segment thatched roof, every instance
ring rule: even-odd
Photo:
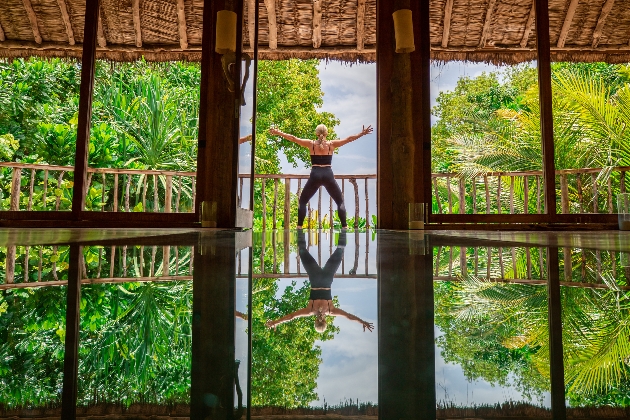
[[[270,59],[301,58],[323,58],[347,61],[374,61],[376,37],[376,0],[260,0],[260,58]],[[533,0],[431,0],[430,8],[432,55],[438,61],[464,60],[500,63],[516,63],[536,59],[536,36],[534,28]],[[98,57],[115,61],[132,61],[144,56],[149,61],[187,60],[198,61],[201,55],[203,0],[101,0]],[[564,61],[593,61],[630,62],[630,2],[622,0],[550,0],[550,16],[552,59]],[[83,38],[83,17],[86,0],[1,0],[0,5],[0,57],[80,57]],[[250,49],[250,27],[248,15],[256,0],[245,0],[244,46],[246,51]]]

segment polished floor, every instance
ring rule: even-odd
[[[104,230],[0,229],[0,418],[90,418],[299,419],[303,418],[444,419],[630,418],[630,232],[489,232],[299,231],[241,232],[213,230]]]

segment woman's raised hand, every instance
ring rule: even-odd
[[[267,328],[274,328],[275,331],[277,325],[275,324],[273,320],[268,320],[266,323]]]
[[[372,332],[374,327],[372,323],[364,321],[362,322],[363,326],[363,330],[365,333],[366,328],[371,332]]]
[[[373,129],[371,125],[370,125],[366,128],[364,125],[362,131],[361,130],[361,135],[365,135],[369,134],[373,132]]]
[[[281,133],[281,131],[275,128],[270,128],[269,131],[270,134],[273,135],[280,135]]]

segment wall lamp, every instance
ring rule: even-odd
[[[402,9],[393,13],[394,27],[396,43],[395,53],[410,53],[415,51],[413,28],[412,11],[408,9]]]
[[[236,64],[237,22],[237,13],[227,10],[222,10],[217,12],[216,31],[216,39],[215,52],[222,55],[221,60],[225,79],[228,83],[228,89],[231,93],[235,91],[235,82],[233,79],[231,69]],[[245,63],[245,75],[240,94],[241,98],[241,104],[245,106],[244,91],[249,75],[249,69],[252,59],[248,54],[242,53],[241,58]]]

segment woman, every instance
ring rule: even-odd
[[[317,332],[323,333],[327,327],[326,316],[342,316],[349,320],[360,323],[363,327],[363,332],[367,329],[371,332],[373,329],[373,324],[363,320],[356,316],[348,313],[334,306],[331,289],[333,277],[342,261],[344,250],[346,243],[346,235],[344,231],[340,235],[337,249],[330,257],[323,269],[318,264],[307,250],[304,232],[298,231],[298,240],[299,254],[304,267],[307,272],[311,286],[310,296],[306,308],[301,309],[282,317],[277,320],[269,320],[266,324],[268,328],[275,328],[280,324],[284,323],[296,318],[315,315],[315,325],[314,327]]]
[[[312,169],[308,180],[299,198],[298,219],[297,228],[302,229],[307,210],[307,204],[321,186],[324,186],[331,197],[336,203],[338,210],[338,215],[343,229],[347,229],[346,216],[346,211],[343,196],[340,188],[336,181],[331,167],[332,157],[334,150],[363,136],[371,133],[374,129],[370,126],[366,127],[364,125],[361,133],[338,140],[327,141],[328,129],[324,124],[317,126],[316,131],[317,140],[301,139],[273,128],[268,131],[272,135],[277,135],[287,140],[309,149],[311,158]]]

